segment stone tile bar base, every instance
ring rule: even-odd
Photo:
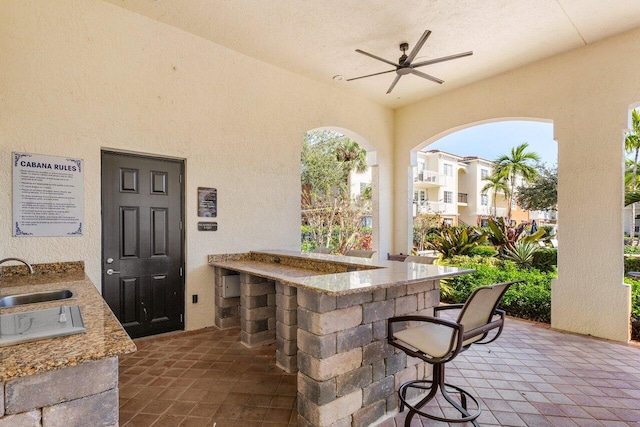
[[[297,294],[298,348],[298,425],[307,427],[368,426],[398,408],[397,390],[404,382],[425,377],[429,367],[419,359],[409,357],[387,343],[387,319],[394,316],[414,314],[433,315],[432,307],[439,303],[439,282],[431,280],[407,285],[401,285],[379,290],[333,297],[326,294],[299,289]]]
[[[297,364],[297,310],[298,306],[297,299],[297,289],[288,285],[276,281],[276,365],[288,373],[295,373],[298,371]]]
[[[118,357],[83,363],[79,365],[27,376],[0,384],[0,427],[39,426],[47,427],[66,426],[118,426]]]
[[[214,322],[217,327],[221,329],[226,329],[240,326],[240,297],[223,298],[223,283],[222,276],[235,275],[238,273],[219,267],[215,267],[215,315]]]
[[[244,273],[240,273],[240,279],[241,293],[240,297],[241,331],[241,342],[249,347],[255,347],[271,343],[276,340],[276,293],[274,281],[251,275]]]

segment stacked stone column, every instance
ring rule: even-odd
[[[275,283],[274,281],[243,273],[240,273],[240,280],[241,291],[240,300],[241,324],[241,342],[249,347],[256,347],[274,342],[276,338],[276,306]]]
[[[347,426],[368,426],[398,407],[397,390],[404,382],[424,377],[427,372],[427,365],[419,359],[409,357],[387,343],[387,319],[394,316],[414,314],[433,315],[432,307],[440,301],[437,281],[426,281],[414,284],[396,286],[386,289],[334,297],[321,293],[298,289],[298,400],[299,426],[330,427]]]
[[[276,364],[287,373],[295,373],[298,371],[297,366],[297,310],[298,306],[297,297],[297,289],[291,286],[276,282]]]

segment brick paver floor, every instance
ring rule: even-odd
[[[450,383],[466,388],[479,398],[483,411],[479,419],[480,425],[534,426],[640,426],[640,345],[626,345],[554,331],[536,324],[509,318],[503,334],[497,341],[486,346],[478,345],[461,354],[447,366],[447,378]],[[120,426],[215,426],[277,426],[288,427],[297,425],[296,396],[296,376],[285,373],[275,366],[275,344],[251,350],[240,344],[238,328],[223,331],[213,328],[191,333],[179,333],[136,340],[138,352],[120,358]],[[406,411],[379,423],[383,427],[403,426]],[[411,426],[440,426],[445,424],[416,417]],[[435,403],[431,410],[449,412],[448,408],[440,409]]]

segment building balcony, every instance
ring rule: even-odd
[[[447,176],[433,171],[424,170],[416,173],[414,173],[414,184],[421,184],[425,187],[430,187],[443,186],[447,185]]]

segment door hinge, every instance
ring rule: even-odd
[[[181,185],[183,181],[183,177],[181,173],[179,176],[179,182]]]
[[[180,314],[180,322],[183,322],[183,314]]]
[[[179,275],[182,277],[184,275],[184,271],[183,267],[180,267],[179,271]]]
[[[183,223],[181,220],[179,223],[179,229],[182,230],[183,228]]]

